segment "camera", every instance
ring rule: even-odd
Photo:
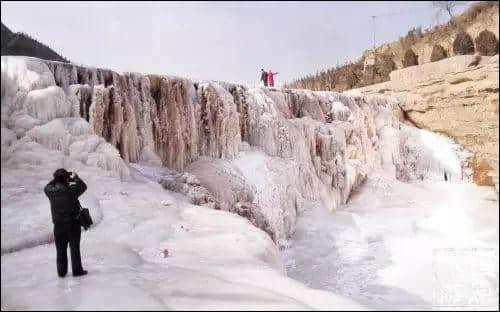
[[[74,172],[70,171],[68,173],[68,182],[74,182],[74,178],[72,177],[74,174]]]

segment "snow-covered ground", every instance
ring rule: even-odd
[[[164,169],[138,165],[131,168],[131,181],[121,181],[117,178],[96,178],[91,170],[84,167],[77,169],[90,186],[84,201],[96,217],[98,208],[102,214],[99,224],[87,232],[83,232],[82,255],[84,266],[91,273],[83,278],[58,278],[56,274],[54,244],[36,245],[24,229],[30,221],[49,232],[51,228],[50,219],[37,221],[29,216],[33,213],[48,216],[48,201],[35,194],[43,188],[44,174],[2,170],[2,234],[15,231],[19,220],[26,220],[23,226],[17,226],[20,241],[26,244],[22,250],[2,254],[2,309],[195,309],[377,309],[428,308],[439,303],[440,286],[451,286],[451,280],[446,275],[435,277],[439,270],[460,262],[472,265],[469,271],[454,271],[467,287],[498,290],[498,210],[494,190],[460,182],[428,181],[409,184],[397,181],[381,172],[372,174],[353,196],[342,210],[332,213],[311,202],[310,207],[299,214],[297,229],[288,249],[281,255],[267,234],[237,215],[189,204],[183,196],[168,191],[146,176],[158,178]],[[13,176],[39,180],[31,191],[24,191],[23,201],[16,206],[4,205],[4,200],[17,198],[24,180],[14,180]],[[472,304],[491,306],[498,293],[489,294],[483,290]],[[15,208],[17,213],[4,214],[5,207]],[[448,302],[448,305],[468,305],[463,302]],[[166,247],[170,255],[166,259],[162,252]],[[497,253],[491,261],[488,257],[492,251]],[[27,204],[30,200],[39,206]]]
[[[298,217],[297,229],[289,248],[283,252],[288,275],[314,288],[328,290],[348,297],[362,304],[379,309],[397,309],[401,308],[420,309],[455,309],[461,306],[467,309],[498,309],[498,245],[499,239],[497,194],[492,188],[478,187],[470,183],[455,181],[430,181],[403,183],[381,172],[371,174],[366,182],[352,195],[347,205],[332,214],[328,214],[320,207],[308,210]]]
[[[89,274],[81,278],[66,277],[61,279],[56,276],[55,247],[52,243],[35,246],[31,236],[24,235],[25,230],[16,228],[20,219],[30,220],[47,234],[51,227],[50,218],[31,219],[33,213],[50,217],[48,199],[37,197],[48,177],[38,173],[26,171],[2,170],[2,248],[5,233],[18,231],[19,241],[25,244],[20,250],[2,254],[1,297],[2,309],[228,309],[304,309],[332,307],[351,309],[359,307],[355,302],[325,291],[312,290],[286,276],[278,250],[267,234],[236,214],[190,205],[184,197],[165,190],[157,183],[131,170],[132,180],[123,182],[116,178],[97,178],[92,170],[83,166],[76,170],[89,186],[87,193],[95,196],[94,202],[84,197],[82,204],[90,208],[94,217],[97,213],[96,208],[102,212],[102,218],[97,226],[82,234],[82,261]],[[25,177],[40,181],[33,184],[33,189],[23,195],[25,206],[7,206],[4,201],[18,196],[20,191],[15,185],[23,185]],[[5,207],[16,209],[16,213],[4,213]],[[27,204],[29,200],[39,203],[37,207]],[[168,249],[170,255],[165,259],[163,249]],[[4,185],[4,181],[9,181],[9,187]]]

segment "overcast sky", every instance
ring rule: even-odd
[[[363,51],[372,47],[373,25],[371,16],[376,15],[376,45],[396,40],[413,27],[419,26],[423,29],[447,21],[445,14],[436,19],[436,12],[430,1],[414,2],[225,2],[122,2],[96,3],[32,2],[13,2],[3,1],[1,5],[1,21],[14,32],[24,32],[44,43],[73,62],[91,66],[108,68],[122,72],[129,71],[145,73],[167,74],[195,78],[240,82],[252,84],[258,83],[260,69],[265,68],[280,72],[276,79],[278,84],[351,60],[359,59]],[[468,5],[464,4],[456,13],[462,12]]]

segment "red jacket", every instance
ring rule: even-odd
[[[269,71],[268,74],[268,83],[270,84],[274,84],[274,80],[273,76],[278,74],[278,72],[272,73],[274,72]]]

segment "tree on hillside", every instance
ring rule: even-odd
[[[437,9],[439,15],[440,14],[446,12],[450,15],[450,20],[453,16],[453,12],[460,6],[466,4],[462,1],[432,1],[432,6]]]
[[[454,41],[453,42],[453,51],[455,55],[470,55],[474,54],[475,50],[474,44],[472,38],[468,33],[464,32],[459,32],[461,33],[458,33]]]
[[[494,56],[492,55],[498,54],[499,48],[499,42],[496,38],[496,37],[494,33],[487,30],[484,30],[479,33],[479,36],[475,39],[475,43],[477,48],[477,51],[481,54],[479,55]]]

